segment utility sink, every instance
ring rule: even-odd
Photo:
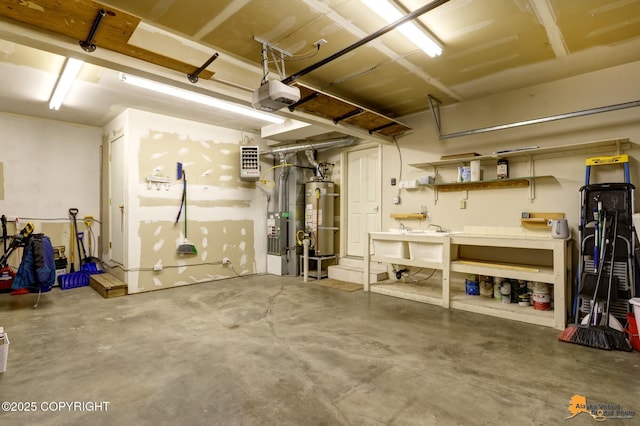
[[[391,228],[387,231],[372,232],[372,234],[390,236],[396,236],[392,240],[386,239],[382,240],[373,238],[373,251],[375,255],[391,258],[404,259],[441,263],[443,256],[443,247],[444,241],[439,239],[449,235],[463,233],[458,231],[440,231],[432,229],[417,229],[413,230],[398,228]],[[407,238],[410,237],[422,237],[440,237],[436,239],[430,238]]]
[[[458,233],[460,232],[444,231],[440,231],[429,229],[410,229],[390,228],[388,231],[389,234],[414,235],[437,236],[445,236]],[[380,232],[384,234],[384,231]]]
[[[418,229],[414,230],[410,230],[406,233],[409,235],[418,235],[439,236],[445,236],[449,234],[448,232],[444,231],[440,231],[428,229],[426,230],[421,229]]]
[[[375,255],[392,258],[403,259],[409,258],[408,247],[408,242],[400,240],[395,241],[385,240],[379,240],[373,239],[373,251]],[[383,232],[379,232],[379,234],[387,234],[389,233]]]

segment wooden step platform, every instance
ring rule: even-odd
[[[96,274],[90,275],[89,285],[105,298],[109,298],[128,295],[128,285],[109,273],[103,273],[101,274]]]

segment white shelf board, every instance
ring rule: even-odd
[[[487,266],[475,264],[466,264],[453,260],[450,265],[451,272],[491,276],[495,276],[530,281],[535,281],[553,284],[554,280],[553,267],[540,266],[536,265],[505,264],[490,262],[482,262],[487,264]],[[515,268],[520,268],[537,269],[537,271],[520,270]]]
[[[384,282],[372,283],[369,292],[390,296],[411,300],[418,302],[427,303],[442,306],[442,290],[441,286],[434,284],[419,285],[410,283],[406,283],[399,281],[382,281]]]
[[[463,292],[451,290],[450,308],[503,318],[550,327],[554,327],[554,310],[543,311],[535,309],[531,306],[524,307],[514,303],[507,304],[497,300],[480,296],[470,296]]]
[[[422,169],[431,169],[438,166],[455,165],[459,165],[474,160],[486,161],[490,160],[494,161],[500,158],[515,158],[520,157],[525,158],[533,156],[551,155],[566,152],[573,152],[577,154],[582,151],[588,152],[591,151],[606,151],[617,150],[618,147],[622,148],[627,146],[630,142],[628,137],[619,138],[555,146],[530,149],[519,151],[504,152],[497,154],[490,154],[471,157],[445,160],[439,160],[430,162],[409,164],[410,166]]]
[[[394,264],[406,266],[412,266],[425,268],[436,269],[443,269],[444,265],[440,262],[434,262],[422,260],[417,260],[405,258],[392,258],[372,255],[370,259],[375,262]]]

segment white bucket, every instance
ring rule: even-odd
[[[5,332],[4,334],[4,338],[2,340],[2,344],[0,344],[0,373],[4,373],[6,371],[8,355],[9,347],[9,341],[8,336]]]
[[[543,283],[535,283],[533,287],[533,291],[532,295],[533,301],[533,305],[534,309],[541,310],[551,310],[551,298],[548,285]]]
[[[629,301],[633,306],[634,315],[636,320],[636,323],[640,330],[640,298],[631,298]]]

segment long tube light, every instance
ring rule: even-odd
[[[430,37],[413,22],[407,22],[398,27],[398,30],[428,55],[431,57],[439,56],[442,52],[442,47],[434,40]],[[362,0],[363,3],[387,22],[390,23],[402,18],[403,14],[394,4],[386,0]]]
[[[269,114],[247,107],[218,99],[213,97],[190,91],[181,89],[175,87],[150,80],[130,75],[123,73],[119,73],[119,79],[123,82],[145,89],[197,103],[241,115],[272,123],[277,124],[282,124],[285,120],[277,116]]]
[[[83,61],[72,58],[68,58],[63,71],[57,82],[49,102],[49,108],[55,110],[59,110],[59,109],[67,95],[72,85],[84,63]]]

